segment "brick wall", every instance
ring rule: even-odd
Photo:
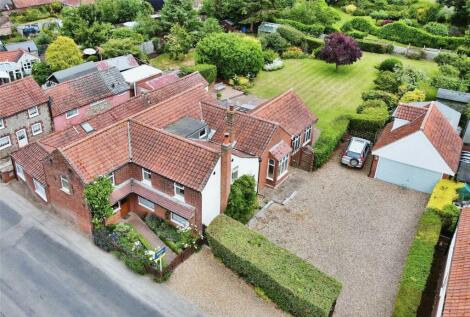
[[[16,132],[24,128],[27,134],[28,143],[32,143],[40,139],[48,134],[52,131],[52,122],[47,103],[46,103],[38,106],[39,115],[32,118],[29,118],[27,110],[16,114],[12,116],[4,118],[5,129],[0,129],[0,137],[3,137],[9,134],[12,145],[11,146],[0,151],[0,159],[8,157],[11,152],[18,150],[18,141],[16,136]],[[32,135],[31,126],[36,123],[41,123],[42,127],[42,133],[36,135]]]

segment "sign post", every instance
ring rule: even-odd
[[[154,260],[158,261],[159,263],[159,267],[161,273],[162,271],[162,262],[163,258],[166,253],[166,247],[164,246],[155,252],[154,256]]]

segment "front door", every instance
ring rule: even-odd
[[[28,144],[28,140],[26,130],[24,129],[22,129],[18,131],[17,130],[16,134],[18,142],[18,144],[20,148],[26,146]]]

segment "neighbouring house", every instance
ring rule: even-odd
[[[0,51],[0,84],[8,83],[22,78],[26,76],[31,74],[33,64],[41,61],[38,57],[20,49],[12,51]]]
[[[453,108],[446,105],[441,102],[437,101],[426,101],[422,102],[412,102],[407,104],[409,105],[419,107],[423,107],[428,108],[431,104],[435,106],[441,113],[449,122],[454,129],[460,133],[459,123],[461,118],[461,113]],[[393,115],[392,113],[392,117],[395,117],[396,109]]]
[[[7,51],[14,51],[21,50],[37,57],[39,56],[38,52],[38,48],[34,42],[35,41],[29,40],[27,41],[17,42],[13,43],[5,44],[5,47]]]
[[[453,108],[461,113],[464,113],[467,106],[470,102],[470,93],[466,93],[464,92],[451,90],[447,89],[439,88],[436,96],[436,100],[445,104]]]
[[[449,250],[442,283],[439,294],[439,300],[435,317],[457,317],[470,316],[470,208],[464,208],[461,213],[457,228],[452,240]]]
[[[74,79],[96,72],[98,69],[97,65],[93,62],[85,62],[87,63],[80,64],[63,70],[57,71],[51,74],[47,80],[45,87],[49,87]]]
[[[133,55],[129,54],[129,55],[115,57],[113,58],[107,59],[97,62],[96,63],[97,69],[100,70],[104,70],[112,67],[116,67],[120,72],[123,72],[133,68],[135,68],[139,66],[138,62]]]
[[[435,185],[440,179],[455,175],[458,168],[463,143],[453,124],[441,112],[435,102],[423,107],[408,105],[399,105],[394,113],[394,119],[383,130],[372,150],[373,159],[370,176],[384,181],[422,192],[431,193]]]
[[[1,176],[4,181],[8,181],[8,173],[11,172],[12,167],[9,156],[12,152],[29,144],[38,140],[52,131],[52,125],[48,103],[48,98],[44,92],[31,77],[27,77],[8,84],[0,86],[0,156]]]
[[[122,72],[122,74],[125,80],[131,87],[134,96],[137,95],[137,87],[140,82],[147,81],[150,79],[160,77],[163,73],[161,70],[156,68],[149,65],[144,64],[126,71]]]
[[[169,72],[171,73],[164,74],[161,76],[147,80],[142,81],[137,84],[136,86],[136,90],[135,94],[137,95],[151,91],[167,85],[174,82],[178,81],[179,77],[176,72]]]
[[[55,130],[60,131],[86,120],[90,117],[109,108],[120,104],[128,100],[130,97],[129,85],[125,82],[120,72],[114,67],[102,71],[98,71],[54,86],[45,91],[50,98],[50,104]]]

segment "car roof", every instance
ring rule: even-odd
[[[359,138],[353,137],[350,142],[348,147],[348,151],[356,152],[357,153],[361,153],[366,145],[369,143],[367,140]]]

